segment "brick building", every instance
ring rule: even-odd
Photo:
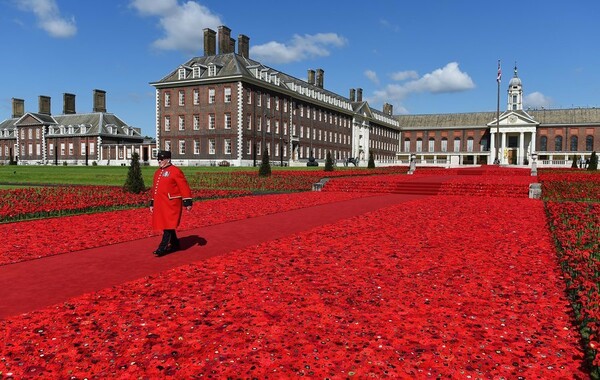
[[[190,165],[216,165],[224,162],[238,166],[257,165],[266,150],[273,164],[288,165],[305,165],[312,156],[318,161],[324,161],[329,151],[337,162],[353,158],[366,162],[371,153],[377,161],[394,164],[399,147],[400,130],[398,121],[393,117],[391,105],[386,105],[386,112],[374,110],[362,99],[362,89],[352,89],[350,99],[324,89],[324,70],[308,70],[306,82],[249,59],[249,37],[238,35],[238,53],[234,52],[235,42],[230,36],[230,28],[223,26],[218,28],[218,55],[216,51],[217,33],[209,28],[204,30],[204,56],[192,58],[152,85],[156,88],[156,126],[157,148],[171,150],[175,161]]]
[[[142,164],[151,162],[154,143],[151,139],[142,137],[140,129],[131,127],[115,115],[106,111],[106,92],[101,90],[93,90],[93,111],[89,113],[76,113],[75,94],[64,94],[62,115],[51,115],[51,97],[40,96],[38,112],[25,112],[24,100],[12,98],[13,117],[0,122],[0,161],[5,163],[14,160],[19,164],[47,164],[90,165],[94,163],[101,165],[124,165],[129,163],[132,152],[138,152]]]

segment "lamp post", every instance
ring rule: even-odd
[[[498,165],[500,164],[499,153],[499,120],[500,98],[500,93],[501,71],[501,65],[500,60],[498,60],[498,64],[497,85],[497,106],[496,133],[495,139],[496,151],[494,163],[494,164]]]

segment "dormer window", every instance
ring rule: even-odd
[[[86,127],[85,125],[81,125],[80,128],[80,132],[81,134],[85,134],[86,132]]]
[[[212,64],[208,66],[208,76],[216,76],[217,70],[217,69],[216,65]]]
[[[74,127],[71,125],[69,125],[68,128],[68,134],[73,134],[74,132]]]
[[[179,68],[178,73],[178,79],[180,80],[185,79],[186,75],[186,71],[185,68]]]
[[[200,78],[200,67],[196,66],[194,67],[193,68],[193,73],[192,71],[193,78]]]

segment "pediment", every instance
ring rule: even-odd
[[[524,111],[507,111],[500,115],[498,123],[496,119],[487,124],[489,128],[490,127],[494,127],[498,125],[504,127],[536,127],[540,124]]]

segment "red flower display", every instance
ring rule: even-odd
[[[304,376],[320,378],[377,377],[404,378],[585,378],[579,335],[573,326],[551,237],[545,225],[543,204],[538,199],[437,196],[408,202],[239,251],[181,267],[153,276],[72,299],[67,303],[0,321],[4,345],[0,357],[0,371],[5,377],[76,378],[286,378]],[[265,197],[258,197],[261,207],[273,203]],[[210,203],[218,213],[221,201]],[[248,197],[229,201],[255,201]],[[244,208],[258,208],[258,202]]]

